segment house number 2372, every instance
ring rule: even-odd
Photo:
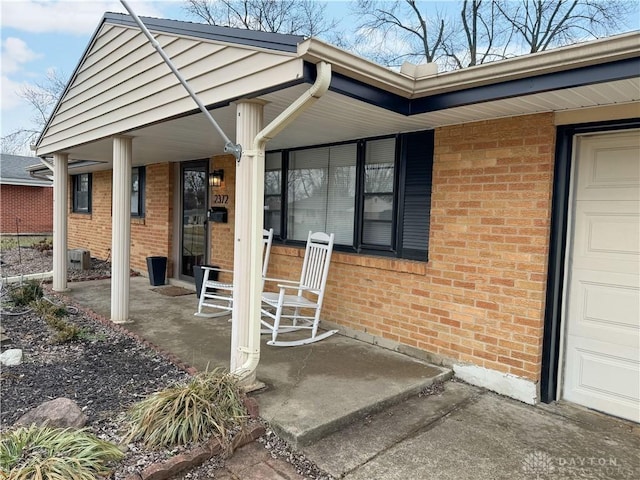
[[[213,202],[215,204],[227,204],[228,202],[229,196],[227,195],[214,195]]]

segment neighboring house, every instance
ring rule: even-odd
[[[271,122],[331,68],[330,89],[267,144],[265,185],[266,227],[274,227],[278,238],[271,252],[269,277],[294,278],[300,269],[302,243],[309,228],[335,232],[336,243],[323,311],[323,325],[336,325],[342,333],[438,363],[452,365],[461,378],[529,403],[562,399],[640,422],[639,346],[640,142],[640,36],[637,32],[437,75],[431,66],[406,65],[397,73],[318,40],[149,18],[143,20],[232,140]],[[223,154],[224,144],[128,15],[105,14],[37,145],[37,155],[53,159],[61,178],[69,174],[69,216],[60,215],[61,226],[68,227],[68,247],[87,247],[98,257],[112,256],[121,273],[114,274],[112,320],[123,321],[128,316],[128,265],[143,271],[147,255],[168,256],[170,277],[189,279],[194,258],[232,268],[236,206],[252,195],[244,181],[234,181],[249,160]],[[137,212],[128,221],[129,174],[143,173],[135,194]],[[205,222],[205,208],[215,206],[229,209],[229,224]],[[220,187],[207,187],[207,175],[215,169],[225,171]],[[67,160],[95,161],[90,167],[66,171]],[[55,184],[66,193],[66,180]],[[247,156],[255,146],[243,144]]]
[[[50,235],[53,230],[53,196],[52,181],[46,178],[35,178],[28,173],[27,168],[34,165],[41,164],[39,158],[32,157],[0,154],[0,233],[4,235],[27,234],[39,234]]]

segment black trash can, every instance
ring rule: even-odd
[[[203,282],[204,272],[200,265],[193,265],[193,274],[195,282],[197,296],[199,299],[201,291]],[[216,270],[209,272],[209,279],[214,281],[218,281],[219,272]],[[207,267],[218,268],[218,266],[212,265],[203,265]]]
[[[165,284],[165,280],[167,264],[167,257],[158,256],[146,257],[147,264],[150,283],[153,286],[160,286]]]

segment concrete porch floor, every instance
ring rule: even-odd
[[[337,334],[325,340],[306,346],[286,348],[266,346],[266,335],[261,347],[261,358],[257,373],[258,379],[266,384],[266,388],[255,394],[259,401],[261,414],[281,436],[297,448],[310,444],[334,432],[357,419],[381,410],[409,397],[436,381],[447,379],[452,375],[448,369],[431,365],[407,356]],[[231,326],[227,317],[209,319],[194,316],[197,300],[193,286],[181,283],[177,284],[194,290],[193,294],[171,297],[153,291],[146,277],[132,277],[130,287],[130,323],[126,324],[126,328],[199,370],[229,367]],[[110,319],[110,280],[69,283],[70,291],[66,294],[76,302]]]

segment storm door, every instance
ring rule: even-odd
[[[181,167],[182,222],[180,238],[181,242],[180,269],[180,278],[189,279],[193,278],[193,266],[205,264],[207,259],[207,216],[208,194],[208,161],[203,161],[183,163]]]

